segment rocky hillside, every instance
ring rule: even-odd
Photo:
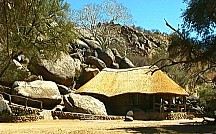
[[[156,33],[148,31],[142,31],[136,28],[124,26],[122,26],[121,34],[123,35],[125,40],[126,40],[126,44],[128,49],[128,54],[134,54],[144,56],[148,56],[153,54],[156,50],[158,48],[167,46],[169,44],[168,37],[166,34]]]
[[[138,56],[141,60],[144,58],[151,58],[151,56],[157,54],[158,49],[166,48],[169,43],[167,35],[155,32],[143,31],[137,28],[133,27],[126,26],[122,26],[118,24],[108,23],[101,26],[101,31],[98,31],[98,37],[114,36],[109,40],[115,39],[116,36],[119,42],[115,41],[109,43],[105,48],[100,39],[92,36],[91,32],[87,32],[86,30],[82,30],[82,36],[74,43],[70,44],[70,53],[60,53],[58,60],[48,60],[42,57],[36,60],[30,60],[24,55],[20,54],[18,57],[13,60],[13,63],[9,69],[0,80],[3,85],[10,86],[16,81],[20,80],[31,81],[38,79],[50,80],[55,82],[75,89],[79,87],[85,83],[97,74],[101,70],[106,67],[111,68],[121,68],[119,69],[135,67],[140,65],[136,64],[137,60],[132,58],[132,62],[129,58],[134,56]],[[105,33],[108,28],[110,35]]]
[[[22,54],[19,55],[12,60],[9,68],[0,79],[0,93],[4,95],[4,98],[9,100],[16,104],[25,105],[28,99],[28,106],[40,108],[42,102],[44,109],[59,109],[72,112],[81,112],[85,113],[107,115],[106,110],[103,103],[96,99],[89,96],[76,95],[72,92],[87,82],[99,73],[103,68],[114,68],[118,69],[131,68],[135,67],[132,61],[126,56],[131,55],[137,55],[141,57],[147,57],[156,52],[156,49],[166,45],[168,43],[167,36],[165,35],[148,32],[144,32],[136,28],[114,24],[110,23],[111,24],[104,24],[106,28],[112,28],[110,32],[111,39],[115,39],[119,41],[110,42],[103,46],[101,39],[92,37],[91,34],[85,31],[76,42],[69,45],[70,51],[67,53],[63,52],[59,54],[58,58],[54,60],[41,57],[37,59],[30,59]],[[102,38],[107,36],[104,32],[104,28],[100,31],[102,36],[97,36]],[[10,100],[8,96],[15,96]]]

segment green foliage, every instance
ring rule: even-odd
[[[115,48],[122,54],[124,53],[121,53],[126,51],[126,47],[124,43],[124,39],[121,33],[121,26],[116,25],[111,23],[106,23],[108,24],[104,24],[99,27],[97,32],[97,36],[95,38],[96,42],[97,40],[101,46],[102,49],[104,50],[108,48]]]
[[[0,36],[0,43],[1,47],[0,52],[1,53],[0,58],[1,68],[0,73],[1,71],[0,77],[10,63],[10,60],[17,55],[21,53],[30,58],[37,57],[42,54],[47,58],[56,59],[53,57],[58,55],[60,51],[68,51],[68,43],[72,42],[78,37],[75,33],[75,29],[74,25],[71,20],[68,16],[70,12],[69,9],[69,5],[62,0],[9,0],[11,1],[4,0],[0,0]]]
[[[210,69],[215,68],[215,63],[216,55],[214,50],[216,49],[216,38],[215,34],[216,22],[216,13],[215,15],[216,9],[216,1],[214,0],[190,0],[185,2],[188,4],[188,5],[186,10],[184,11],[182,16],[184,20],[184,24],[182,26],[182,30],[181,35],[177,34],[175,34],[171,35],[172,44],[171,42],[169,53],[170,52],[172,56],[176,55],[175,60],[188,62],[186,63],[189,64],[194,64],[201,63],[203,66],[204,64]],[[195,32],[198,38],[194,38],[190,37],[190,36],[192,32]],[[176,59],[177,55],[179,59]],[[175,52],[172,51],[175,50]]]
[[[4,84],[10,86],[10,84],[14,82],[15,81],[19,81],[23,80],[29,76],[29,72],[27,70],[23,70],[26,68],[17,68],[17,66],[15,64],[11,63],[10,65],[1,77],[0,79],[3,83],[4,81]]]
[[[188,4],[186,9],[183,13],[182,16],[184,20],[184,23],[180,29],[176,29],[171,26],[166,22],[167,26],[174,30],[174,33],[170,35],[170,45],[168,46],[168,50],[169,56],[165,59],[158,60],[162,62],[166,61],[167,63],[162,66],[162,68],[173,66],[179,64],[177,65],[181,66],[189,73],[192,85],[196,85],[200,84],[200,78],[204,81],[202,82],[211,81],[206,75],[210,74],[215,71],[216,67],[216,38],[215,33],[216,21],[215,17],[216,8],[216,4],[215,0],[186,0],[185,2]]]
[[[206,86],[208,87],[202,87],[198,90],[199,98],[201,105],[205,106],[206,108],[208,105],[208,103],[215,99],[216,91],[216,90],[212,89],[213,88]]]
[[[5,109],[0,112],[0,116],[9,116],[10,115],[10,111],[6,109]]]
[[[190,1],[185,1],[188,5],[187,9],[184,12],[182,16],[184,19],[184,26],[190,30],[191,31],[195,31],[199,34],[208,35],[214,33],[216,25],[215,26],[216,18],[216,1],[214,0],[188,0]]]

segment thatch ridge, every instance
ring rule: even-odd
[[[126,69],[113,69],[107,68],[103,70],[92,79],[77,90],[76,93],[88,93],[101,94],[109,97],[122,94],[129,93],[145,93],[147,94],[164,93],[180,95],[188,95],[182,87],[181,87],[160,70],[156,71],[157,72],[152,73],[153,70],[158,69],[156,66],[150,68],[150,66],[143,66],[145,67],[141,67]]]
[[[141,67],[131,68],[121,69],[117,69],[109,68],[105,68],[101,71],[105,71],[118,72],[124,72],[136,70],[141,69],[149,69],[149,72],[151,70],[158,69],[158,67],[156,66],[145,66]]]

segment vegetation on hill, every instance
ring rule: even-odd
[[[110,45],[115,45],[117,48],[119,44],[119,46],[124,47],[123,43],[123,39],[121,35],[119,33],[121,29],[113,23],[119,23],[123,25],[131,25],[133,21],[132,16],[129,10],[120,3],[115,0],[107,0],[100,4],[91,4],[85,5],[82,9],[78,10],[75,10],[73,15],[74,21],[76,24],[80,29],[83,36],[86,37],[86,36],[87,35],[83,34],[83,30],[89,32],[87,33],[91,33],[89,38],[93,39],[99,42],[103,49],[110,47]]]
[[[174,33],[170,35],[171,43],[168,48],[169,55],[169,59],[164,59],[167,60],[169,64],[163,67],[179,64],[184,64],[186,69],[192,69],[197,68],[196,74],[194,76],[197,78],[204,74],[215,70],[216,65],[215,61],[216,57],[215,58],[216,38],[215,34],[216,21],[215,17],[216,2],[213,0],[202,0],[198,1],[194,0],[189,0],[191,1],[186,1],[188,5],[187,9],[184,11],[182,16],[184,20],[184,24],[180,30],[176,30],[167,23],[165,24],[174,30]],[[196,34],[195,38],[191,36],[192,34]]]
[[[205,106],[213,108],[215,110],[215,106],[211,105],[215,98],[215,91],[212,89],[215,89],[216,77],[215,73],[216,69],[216,36],[216,3],[214,0],[185,0],[188,6],[182,15],[183,19],[184,19],[184,23],[181,28],[177,30],[170,25],[170,24],[166,22],[167,26],[174,30],[174,33],[170,35],[170,40],[171,40],[170,44],[168,48],[169,58],[164,58],[159,60],[158,63],[163,62],[167,62],[161,68],[176,66],[181,66],[184,71],[190,76],[188,80],[190,81],[193,88],[196,86],[199,94],[201,101]],[[183,75],[182,75],[182,80],[187,78]]]
[[[0,3],[0,50],[0,78],[8,68],[13,58],[20,54],[23,54],[29,58],[37,57],[42,54],[47,57],[52,57],[57,54],[61,51],[67,51],[68,47],[68,43],[72,42],[78,37],[75,33],[76,29],[69,16],[69,5],[62,0],[9,0],[1,0]]]

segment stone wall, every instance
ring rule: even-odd
[[[124,118],[124,116],[114,116],[98,115],[87,114],[79,113],[65,112],[59,111],[52,111],[52,114],[54,118],[63,119],[73,119],[88,120],[123,120]]]
[[[142,113],[136,113],[132,116],[134,116],[133,118],[136,120],[172,120],[187,119],[192,119],[196,117],[201,117],[196,115],[197,114],[186,112],[172,112],[174,113],[165,112],[159,113],[161,112],[144,112]]]
[[[35,121],[40,120],[45,118],[39,113],[42,111],[42,110],[34,108],[30,108],[22,106],[14,105],[9,105],[11,109],[12,113],[12,115],[4,115],[0,116],[0,122],[22,122]]]
[[[174,113],[168,113],[166,119],[171,120],[188,119],[192,119],[196,117],[196,115],[192,113],[184,112],[176,112]]]

